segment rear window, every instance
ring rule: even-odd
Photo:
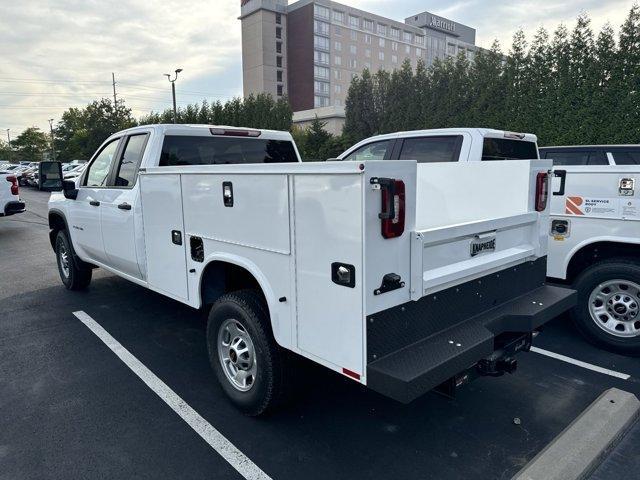
[[[613,152],[613,156],[616,164],[619,165],[640,165],[640,149],[636,149],[632,150],[617,150]]]
[[[544,154],[546,159],[552,159],[554,165],[561,166],[576,166],[599,165],[608,165],[608,161],[604,152],[595,150],[578,150],[563,149],[559,150],[547,150]]]
[[[482,161],[505,160],[516,160],[520,159],[525,160],[538,159],[536,143],[527,141],[499,138],[485,138],[483,144]]]
[[[419,163],[451,162],[459,160],[458,159],[463,137],[458,135],[453,136],[438,136],[410,138],[404,139],[399,157],[400,160],[415,160]]]
[[[271,163],[288,163],[299,162],[292,142],[288,141],[232,137],[169,136],[165,136],[160,161],[160,166],[207,165],[214,164],[248,164]]]

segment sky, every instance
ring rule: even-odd
[[[36,126],[45,131],[49,129],[48,119],[59,120],[64,110],[73,106],[80,107],[95,99],[112,97],[112,72],[115,73],[118,98],[123,99],[136,118],[153,110],[160,111],[171,106],[170,84],[162,74],[183,68],[176,83],[178,105],[199,102],[204,98],[225,100],[242,94],[240,23],[240,0],[63,0],[47,1],[25,0],[0,0],[0,138],[6,139],[7,127],[13,139],[27,127]],[[506,2],[495,0],[342,0],[346,4],[401,21],[405,18],[425,10],[476,28],[478,46],[489,47],[496,38],[507,51],[513,33],[521,27],[529,39],[541,25],[552,32],[561,22],[572,28],[579,13],[588,13],[596,32],[608,21],[617,31],[632,5],[633,0],[514,0]]]

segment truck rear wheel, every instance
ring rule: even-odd
[[[81,290],[86,288],[90,284],[92,276],[92,271],[90,267],[77,261],[73,254],[70,241],[66,230],[59,230],[56,237],[55,248],[56,256],[59,273],[61,279],[66,288],[70,290]]]
[[[212,367],[222,388],[229,399],[246,415],[257,416],[272,410],[284,400],[287,388],[286,373],[286,352],[277,345],[270,331],[268,310],[262,297],[255,291],[249,289],[222,295],[213,306],[209,314],[207,329],[207,339],[209,358]]]
[[[578,292],[578,302],[571,312],[571,316],[578,329],[589,341],[608,350],[627,355],[640,356],[640,264],[631,259],[620,258],[600,262],[588,268],[579,275],[573,286]]]

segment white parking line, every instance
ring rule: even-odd
[[[204,440],[236,470],[247,480],[271,480],[269,476],[256,465],[217,430],[202,417],[178,395],[143,364],[94,320],[82,310],[72,313],[85,325],[108,347],[155,393],[173,410]]]
[[[624,380],[628,380],[631,376],[627,374],[618,372],[585,362],[569,357],[546,350],[535,347],[531,347],[530,351],[572,364],[597,372],[615,377]]]

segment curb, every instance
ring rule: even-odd
[[[640,402],[635,394],[612,388],[604,392],[563,431],[519,472],[514,476],[512,480],[573,480],[584,479],[590,474],[640,417]]]

